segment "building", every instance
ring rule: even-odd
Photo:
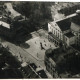
[[[64,18],[66,19],[63,19],[59,21],[55,21],[48,23],[48,29],[49,35],[49,39],[52,39],[52,40],[55,44],[59,46],[61,42],[62,44],[63,42],[62,46],[64,44],[68,46],[72,45],[73,44],[75,44],[75,36],[71,31],[71,27],[70,29],[71,25],[71,22],[69,18]],[[71,43],[72,39],[74,41]],[[69,35],[70,33],[70,37]],[[51,37],[52,37],[53,38],[51,38]]]
[[[40,68],[39,68],[33,63],[29,63],[28,65],[25,61],[25,63],[23,63],[21,69],[24,74],[24,77],[27,78],[48,78],[44,70]]]
[[[78,10],[77,9],[76,13],[72,14],[68,16],[65,17],[67,18],[62,18],[58,20],[54,20],[53,22],[49,22],[48,25],[48,32],[49,34],[48,39],[53,42],[57,45],[59,46],[61,42],[62,45],[66,44],[64,45],[68,46],[76,44],[74,45],[79,46],[80,46],[80,21],[79,23],[80,19],[80,11]]]
[[[46,50],[45,54],[45,58],[44,62],[45,62],[46,69],[53,77],[54,78],[58,78],[58,74],[56,70],[56,61],[55,61],[53,56],[54,56],[53,50],[51,49],[47,49],[49,50]],[[58,50],[57,48],[56,50]]]
[[[67,69],[62,67],[64,67],[69,63],[66,63],[65,61],[65,57],[69,55],[71,57],[70,55],[74,55],[72,54],[77,53],[70,47],[69,47],[65,50],[64,51],[63,47],[59,47],[61,48],[57,48],[53,50],[54,49],[50,49],[46,50],[45,55],[44,64],[45,62],[46,69],[53,77],[54,78],[60,78],[60,74],[64,73],[66,70]],[[65,64],[66,65],[61,64],[63,63],[65,62]],[[69,67],[70,66],[66,67],[69,68]],[[66,59],[67,61],[67,58]],[[61,67],[61,65],[62,65],[62,66]],[[62,68],[64,69],[61,69]]]
[[[37,72],[40,77],[41,75],[41,78],[48,78],[44,70],[45,69],[39,68],[37,68],[36,71]]]
[[[62,3],[59,3],[60,6],[63,6],[57,11],[60,13],[64,14],[65,16],[75,13],[76,10],[80,9],[80,3],[76,3],[72,2],[68,3],[70,2],[66,2]]]
[[[80,22],[80,16],[77,16],[73,18],[73,22],[71,24],[71,29],[72,33],[76,36],[76,45],[79,46],[80,44],[80,25],[79,20]]]
[[[38,73],[37,75],[36,70],[37,66],[33,63],[27,64],[27,62],[25,66],[24,62],[21,67],[21,71],[23,72],[25,78],[40,78],[42,77],[38,76]]]
[[[70,32],[68,33],[66,33],[65,36],[65,40],[67,45],[69,46],[75,44],[76,37],[75,39],[76,36],[72,33]]]

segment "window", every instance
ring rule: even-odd
[[[56,37],[57,35],[57,30],[56,32]]]
[[[8,8],[6,7],[8,6],[4,5],[4,9]]]
[[[59,34],[58,32],[58,36],[59,38]]]
[[[57,44],[58,46],[58,41]]]
[[[54,43],[54,38],[53,41]]]
[[[67,42],[67,37],[66,40]]]
[[[61,39],[61,34],[59,34],[59,38]]]
[[[52,28],[52,33],[54,33],[54,30]]]
[[[55,35],[55,31],[54,29],[54,33]]]

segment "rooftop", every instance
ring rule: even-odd
[[[1,21],[0,20],[0,25],[2,25],[2,26],[7,28],[10,29],[10,25],[8,23]]]
[[[70,38],[76,35],[72,34],[74,33],[69,32],[65,34],[68,38]]]
[[[34,63],[30,63],[30,64],[24,67],[22,67],[22,71],[25,73],[27,78],[36,78],[37,75],[39,77],[35,70],[36,67],[37,69],[37,67]]]
[[[62,19],[64,20],[58,21],[56,22],[58,26],[59,26],[62,31],[64,31],[70,29],[71,23],[70,19],[68,18],[66,19]]]

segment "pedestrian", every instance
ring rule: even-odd
[[[38,58],[38,54],[37,52],[37,56]]]
[[[35,43],[36,45],[36,40]]]

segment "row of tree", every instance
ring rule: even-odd
[[[47,20],[48,21],[52,20],[51,11],[50,6],[55,3],[47,2],[13,2],[14,6],[15,6],[14,9],[21,13],[21,14],[26,16],[29,20],[30,27],[31,26],[32,26],[35,27],[33,26],[39,27],[44,24],[45,24]]]

